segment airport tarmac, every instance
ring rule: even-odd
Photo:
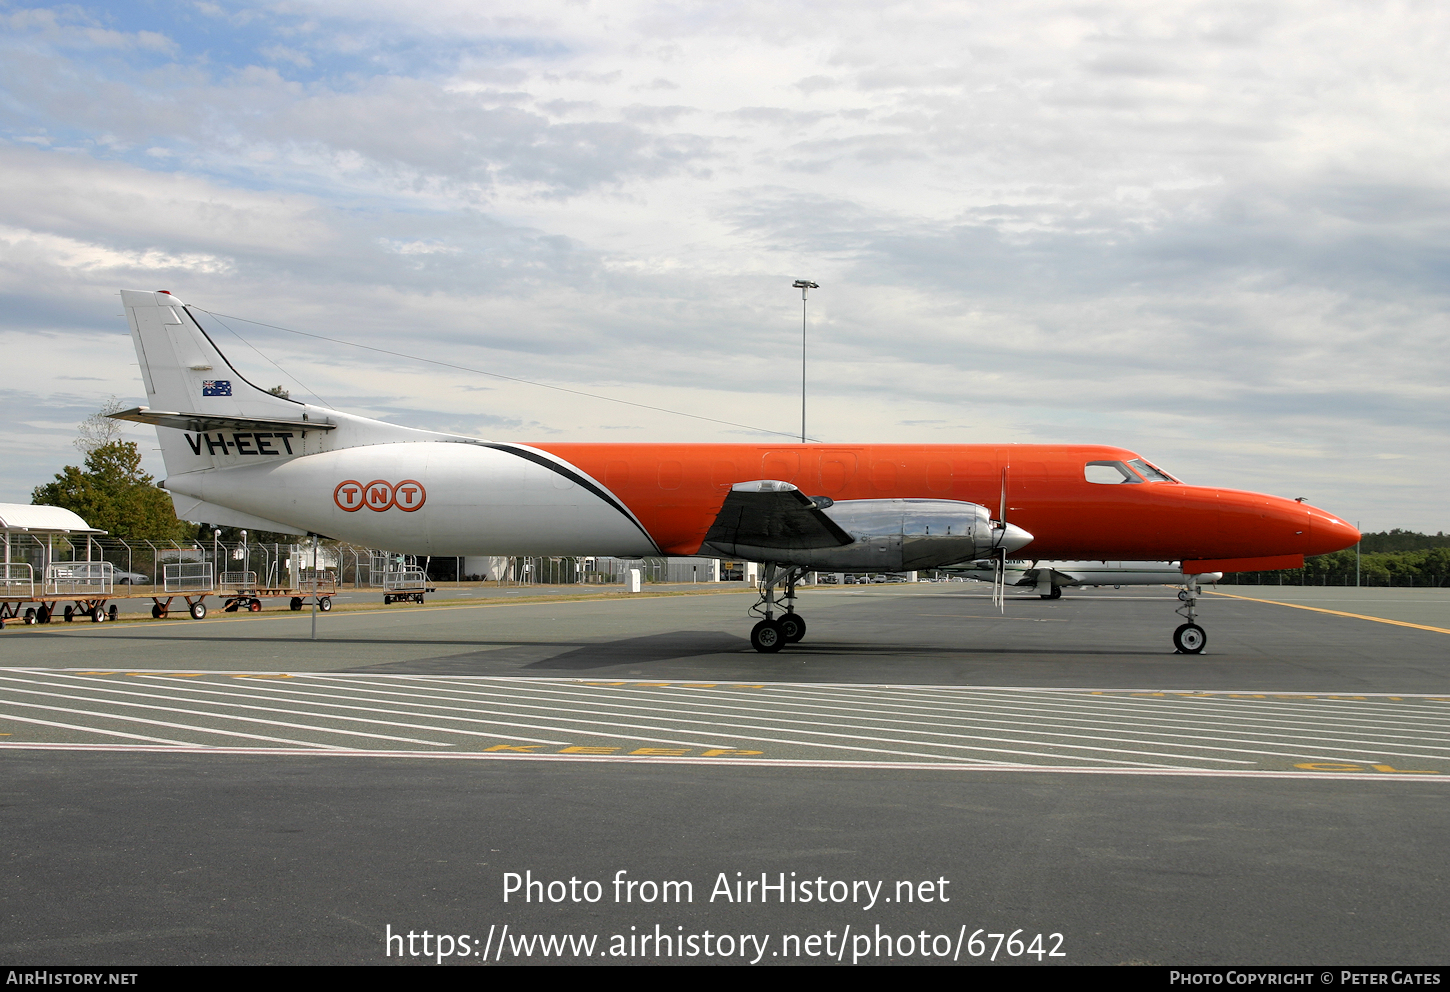
[[[1438,590],[1338,590],[1281,604],[1247,586],[1202,602],[1209,647],[1201,657],[1173,654],[1171,590],[1070,591],[1059,601],[1017,596],[998,614],[977,584],[806,589],[807,640],[773,656],[749,649],[745,594],[467,603],[336,611],[319,617],[315,642],[308,614],[221,615],[195,620],[7,628],[0,637],[0,746],[12,786],[3,807],[8,881],[0,893],[0,959],[14,963],[386,963],[386,927],[450,934],[638,935],[648,929],[771,934],[791,962],[787,935],[920,931],[954,939],[980,928],[1060,935],[1067,963],[1443,963],[1450,729],[1446,599]],[[708,901],[721,874],[834,880],[948,880],[957,899],[880,905]],[[504,872],[602,881],[602,902],[503,903]],[[691,903],[615,903],[608,882],[622,869],[626,879],[691,879]],[[617,958],[594,952],[586,960],[660,961],[658,952]]]

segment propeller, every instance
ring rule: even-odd
[[[1007,481],[1008,468],[1004,466],[1002,470],[999,509],[999,519],[1002,529],[1002,538],[994,552],[993,604],[999,606],[999,611],[1005,614],[1005,574],[1007,555],[1005,540],[1008,534],[1006,517]]]

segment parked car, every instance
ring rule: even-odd
[[[121,571],[119,570],[114,573],[114,582],[117,584],[150,584],[150,578],[146,575],[140,573]]]

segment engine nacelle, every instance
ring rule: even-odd
[[[734,545],[732,555],[782,565],[794,565],[822,571],[859,572],[892,572],[936,568],[994,553],[1005,546],[1009,553],[1029,544],[1033,536],[1017,527],[994,522],[985,506],[962,501],[927,499],[839,500],[821,511],[855,540],[852,544],[832,548],[790,549]]]

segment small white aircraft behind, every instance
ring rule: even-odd
[[[1209,572],[1191,576],[1183,574],[1180,561],[1007,561],[1006,566],[1005,585],[1032,586],[1042,599],[1060,599],[1064,587],[1143,585],[1165,585],[1182,586],[1191,579],[1199,583],[1213,583],[1222,578],[1223,572]],[[987,582],[994,581],[995,562],[987,560],[946,567],[942,570]]]

